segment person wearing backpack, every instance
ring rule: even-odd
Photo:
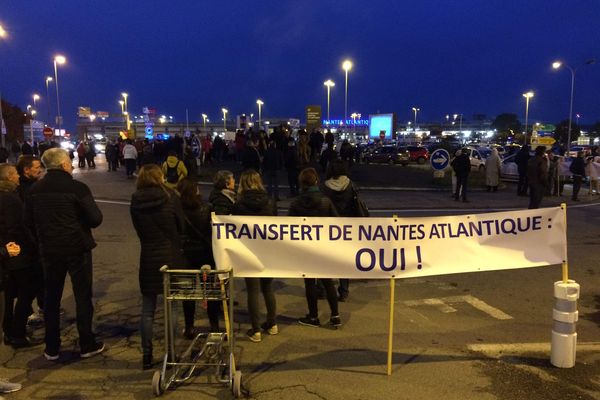
[[[162,170],[165,177],[166,182],[165,183],[168,188],[172,189],[176,189],[178,182],[186,177],[188,174],[187,168],[186,168],[184,163],[177,156],[177,152],[173,150],[169,151],[167,159],[162,166]]]

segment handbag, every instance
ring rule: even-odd
[[[367,206],[358,196],[358,194],[353,184],[353,200],[355,212],[356,217],[368,217],[370,216],[368,207]]]

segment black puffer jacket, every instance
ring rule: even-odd
[[[339,216],[337,211],[331,200],[319,191],[318,187],[311,187],[301,193],[290,205],[288,213],[289,216],[322,216],[329,217],[327,216],[335,217]]]
[[[103,216],[93,198],[90,190],[87,185],[74,179],[70,174],[62,170],[51,169],[47,172],[45,176],[30,188],[25,200],[25,225],[33,232],[38,244],[42,261],[45,257],[52,256],[77,255],[92,250],[96,245],[90,230],[99,226],[102,222]]]
[[[202,204],[198,207],[194,208],[183,207],[183,211],[186,219],[185,224],[185,240],[183,244],[184,253],[191,268],[198,269],[206,264],[213,266],[215,265],[212,249],[212,238],[211,217],[212,207],[208,204]]]
[[[249,190],[242,193],[238,198],[232,209],[232,215],[253,215],[270,216],[277,215],[277,211],[273,202],[266,192],[258,190]]]
[[[221,190],[213,190],[209,197],[209,201],[212,205],[214,212],[218,215],[230,215],[236,197],[235,193],[231,190],[227,189]]]
[[[357,216],[354,200],[354,186],[350,179],[346,176],[341,176],[339,177],[326,180],[321,189],[324,194],[331,200],[340,216],[345,217],[353,217]]]
[[[15,185],[8,185],[10,182],[0,182],[0,244],[4,245],[9,242],[16,242],[20,247],[20,254],[15,257],[11,257],[4,261],[5,270],[15,270],[29,268],[32,266],[32,256],[36,251],[33,242],[23,224],[23,210],[22,203],[16,191]]]
[[[132,196],[130,211],[133,224],[141,244],[139,279],[141,294],[163,294],[163,279],[159,269],[164,265],[174,268],[187,268],[187,263],[181,249],[181,237],[184,227],[184,220],[179,199],[176,193],[160,187],[151,187],[137,190]]]

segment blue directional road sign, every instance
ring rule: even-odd
[[[450,158],[448,151],[444,149],[437,149],[432,153],[430,157],[431,165],[434,170],[444,170],[448,166]]]
[[[195,158],[198,158],[200,155],[200,142],[197,136],[193,136],[191,141],[191,145],[192,153]]]

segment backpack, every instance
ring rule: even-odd
[[[173,184],[177,183],[179,179],[178,170],[178,166],[180,162],[179,160],[178,160],[175,166],[171,168],[167,163],[166,180],[167,182]]]

